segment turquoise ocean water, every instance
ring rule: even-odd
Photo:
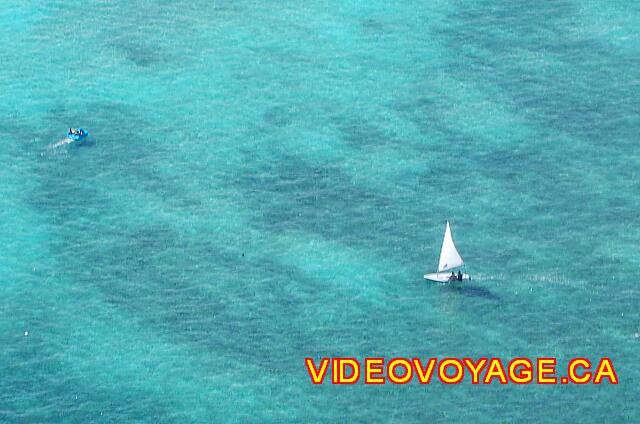
[[[116,0],[4,2],[0,8],[0,422],[334,422],[481,423],[640,422],[640,272],[640,9],[636,2],[566,1],[297,2]],[[621,382],[617,386],[457,385],[312,386],[303,364],[306,356],[459,357],[557,357],[561,365],[574,356],[611,357]],[[459,288],[426,283],[421,275],[434,270],[447,218],[474,282]],[[92,131],[85,145],[52,147],[72,125]]]

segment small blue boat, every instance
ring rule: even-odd
[[[83,128],[78,128],[77,130],[71,131],[68,132],[67,137],[68,138],[75,141],[80,141],[85,139],[89,134],[89,132],[84,130]]]

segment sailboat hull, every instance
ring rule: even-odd
[[[424,275],[424,278],[429,281],[442,283],[460,281],[458,280],[450,280],[451,276],[451,272],[443,272],[441,273],[433,273]],[[462,274],[462,280],[465,281],[471,280],[470,274]]]

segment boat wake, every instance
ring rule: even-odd
[[[473,280],[476,281],[495,281],[506,280],[512,277],[508,274],[503,273],[493,274],[474,273],[473,276]]]
[[[47,146],[49,149],[53,149],[66,145],[73,143],[75,141],[68,138],[65,138],[58,141]]]
[[[550,284],[571,284],[575,282],[575,280],[561,273],[551,272],[547,273],[538,273],[530,274],[526,273],[520,274],[499,273],[493,274],[473,273],[473,281],[512,281],[516,280],[534,282],[542,282]]]

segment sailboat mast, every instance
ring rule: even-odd
[[[441,250],[440,255],[438,259],[438,263],[435,269],[439,272],[440,272],[440,269],[439,269],[441,261],[442,253],[444,247],[445,239],[443,235],[443,240],[441,246]],[[449,223],[447,219],[445,222],[445,237],[446,235],[446,230],[449,226]]]

